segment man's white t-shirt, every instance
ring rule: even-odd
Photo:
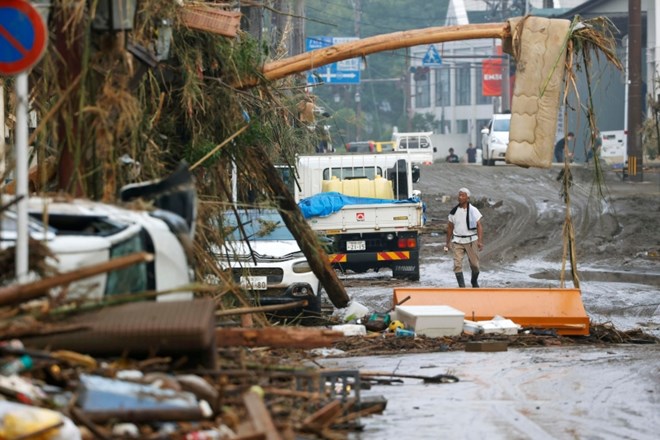
[[[455,213],[448,216],[448,221],[454,225],[452,241],[453,242],[461,244],[466,244],[478,239],[476,228],[471,230],[468,228],[467,219],[467,209],[465,208],[458,207]],[[470,220],[476,227],[476,223],[482,218],[482,215],[478,209],[470,204],[468,206],[470,210]]]

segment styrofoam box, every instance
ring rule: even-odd
[[[396,306],[397,318],[408,327],[412,328],[418,334],[430,337],[451,336],[457,336],[462,333],[464,322],[464,313],[450,306],[443,305],[433,306]]]

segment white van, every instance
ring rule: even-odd
[[[434,132],[408,132],[408,133],[394,132],[392,138],[395,151],[408,152],[411,163],[428,165],[434,163],[434,154],[437,150],[432,145],[431,136]]]
[[[504,162],[509,141],[509,132],[510,128],[511,114],[494,114],[487,127],[482,132],[483,139],[482,144],[482,165],[495,165],[496,160]]]

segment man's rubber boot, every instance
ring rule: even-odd
[[[478,288],[479,286],[477,281],[479,274],[479,272],[472,272],[471,279],[471,284],[473,288]]]
[[[464,276],[462,272],[458,272],[460,273],[455,273],[456,278],[458,282],[459,287],[463,288],[465,287],[465,283]]]

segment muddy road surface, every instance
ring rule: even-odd
[[[564,248],[563,229],[568,214],[557,178],[560,168],[542,169],[526,169],[509,165],[486,167],[478,165],[437,163],[422,168],[421,180],[416,184],[426,204],[427,227],[422,236],[421,276],[419,283],[391,279],[391,272],[341,275],[349,295],[372,309],[386,309],[392,306],[392,288],[400,286],[423,287],[456,287],[451,255],[443,252],[448,213],[455,204],[459,187],[467,187],[472,192],[471,201],[482,211],[485,248],[480,254],[481,264],[480,285],[491,287],[560,287]],[[660,175],[660,168],[646,170],[643,182],[622,181],[618,174],[610,170],[604,173],[600,186],[595,183],[593,167],[572,166],[573,183],[570,193],[570,217],[575,233],[579,285],[588,314],[594,323],[610,321],[623,329],[639,327],[660,337]],[[574,287],[567,260],[564,273],[565,287]],[[470,269],[465,261],[464,268],[467,277]]]
[[[385,371],[413,375],[453,374],[461,380],[454,384],[425,384],[420,380],[406,379],[399,385],[373,386],[361,396],[382,395],[389,401],[384,414],[363,419],[364,432],[350,435],[353,440],[397,438],[433,439],[444,438],[485,439],[655,439],[660,427],[660,345],[604,345],[514,348],[498,353],[472,353],[440,350],[433,353],[413,354],[402,352],[388,355],[319,359],[319,363],[327,367]],[[386,310],[392,306],[393,287],[455,287],[451,256],[443,252],[447,214],[455,204],[459,187],[468,187],[483,216],[485,248],[481,254],[482,270],[479,284],[491,287],[561,287],[563,231],[567,211],[556,179],[560,168],[542,170],[503,165],[488,167],[475,165],[439,163],[423,167],[421,180],[417,185],[427,206],[427,229],[422,237],[421,281],[391,280],[391,272],[341,275],[350,296],[371,309]],[[622,181],[614,171],[605,172],[602,196],[594,182],[592,169],[574,166],[569,213],[575,232],[578,273],[583,302],[592,323],[610,323],[621,330],[638,328],[660,338],[660,174],[649,169],[642,183]],[[565,287],[573,287],[570,272],[565,271]]]

